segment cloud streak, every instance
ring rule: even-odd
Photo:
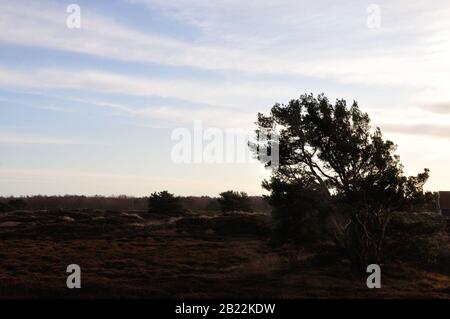
[[[162,79],[134,76],[88,69],[83,70],[49,69],[14,70],[0,66],[0,85],[9,88],[58,89],[81,89],[107,93],[118,93],[136,96],[152,96],[169,97],[187,100],[199,104],[208,104],[220,107],[237,107],[244,106],[235,103],[240,100],[244,103],[256,98],[269,98],[274,96],[275,91],[277,96],[288,93],[288,89],[280,85],[269,87],[264,83],[241,82],[229,83],[212,83],[208,81],[171,79],[167,80]]]
[[[450,80],[449,75],[450,62],[446,62],[450,49],[449,40],[435,29],[446,25],[443,16],[436,14],[432,7],[415,14],[427,18],[436,18],[438,22],[424,26],[428,36],[422,36],[407,44],[410,52],[404,52],[404,44],[411,36],[412,28],[401,28],[391,25],[388,32],[380,31],[378,39],[365,28],[365,10],[349,12],[327,0],[313,9],[329,8],[313,19],[303,12],[304,6],[295,1],[284,1],[276,6],[267,2],[245,4],[233,1],[226,6],[231,11],[225,25],[231,25],[231,13],[245,12],[252,7],[252,17],[261,12],[266,15],[275,8],[282,14],[297,15],[299,20],[277,18],[267,25],[277,33],[288,31],[293,25],[309,28],[325,23],[320,29],[334,30],[341,33],[342,29],[358,34],[358,38],[350,39],[356,41],[358,49],[353,51],[344,50],[340,43],[332,42],[333,46],[328,48],[308,48],[312,36],[305,35],[301,28],[291,32],[287,39],[278,39],[281,43],[271,41],[271,49],[257,44],[259,39],[265,39],[266,33],[258,34],[256,44],[246,45],[240,38],[241,46],[226,46],[217,41],[195,41],[187,42],[168,37],[132,29],[105,17],[88,11],[83,13],[83,27],[79,30],[71,30],[65,27],[65,8],[57,5],[29,3],[20,5],[8,1],[1,6],[0,19],[4,27],[0,30],[0,42],[6,43],[49,48],[121,60],[189,67],[212,70],[233,70],[255,74],[284,74],[329,79],[342,83],[357,83],[369,85],[395,85],[411,87],[430,86],[442,86],[443,79]],[[222,5],[213,5],[204,1],[185,2],[143,1],[169,12],[174,7],[177,18],[204,27],[207,37],[211,29],[220,25],[222,15],[217,14]],[[388,51],[382,52],[373,44],[377,41],[401,37],[404,32],[408,37],[401,44],[389,43],[393,47]],[[398,16],[403,11],[409,12],[406,7],[384,5]],[[447,2],[438,9],[449,13],[450,7]],[[353,19],[339,19],[340,14],[350,13]],[[244,23],[246,15],[239,15],[235,24]],[[248,39],[250,30],[246,26],[243,37]],[[272,49],[278,46],[291,48],[285,51]],[[322,41],[334,40],[332,36],[323,36]],[[199,19],[201,12],[205,12],[206,21]],[[179,17],[182,8],[187,10],[183,17]],[[332,15],[331,9],[337,7],[338,13]],[[306,13],[321,12],[308,9]],[[201,9],[196,16],[194,8]],[[300,39],[291,38],[300,34]],[[281,21],[292,21],[285,25]],[[210,20],[217,16],[219,20]],[[309,22],[303,25],[302,20]],[[310,50],[304,50],[304,45]]]
[[[423,151],[417,149],[417,139],[442,144],[450,137],[450,91],[447,86],[450,81],[450,2],[441,0],[429,2],[394,0],[377,2],[382,10],[382,29],[371,30],[366,27],[367,3],[351,0],[343,3],[329,0],[229,1],[190,0],[119,0],[103,5],[82,1],[82,29],[66,28],[66,4],[56,1],[2,0],[0,13],[0,43],[1,47],[0,86],[2,93],[0,125],[15,128],[25,125],[29,130],[14,133],[0,132],[0,147],[7,148],[17,145],[48,145],[63,146],[89,143],[81,138],[99,133],[114,144],[121,132],[116,125],[131,124],[121,140],[130,145],[115,145],[117,153],[138,152],[135,137],[163,134],[147,127],[173,127],[173,123],[190,126],[193,120],[204,120],[208,126],[246,128],[252,125],[257,111],[266,111],[276,102],[286,102],[304,92],[325,93],[331,98],[356,98],[384,131],[396,134],[410,163],[421,163],[418,158]],[[80,175],[78,191],[98,187],[105,193],[115,184],[135,190],[134,181],[139,183],[139,191],[147,190],[154,180],[159,186],[179,185],[178,190],[188,189],[192,179],[186,178],[183,183],[171,177],[187,172],[181,169],[175,173],[169,163],[162,164],[152,157],[168,146],[163,136],[156,135],[149,161],[132,156],[117,164],[120,171],[132,167],[144,172],[150,165],[172,173],[160,178],[116,175],[83,173],[83,168],[104,167],[102,150],[95,150],[89,159],[79,158],[76,163],[81,172],[45,171],[0,171],[11,180],[17,176],[31,179],[29,184],[17,184],[18,191],[26,186],[32,192],[41,190],[34,182],[49,179],[58,180],[57,187],[44,189],[59,190],[61,184],[71,188],[71,178]],[[217,183],[217,173],[230,178],[229,185],[244,180],[245,170],[208,170],[204,166],[191,169],[207,182],[198,184],[199,194],[225,185]],[[442,148],[428,147],[426,153],[432,158],[448,158],[448,152],[442,155]],[[30,158],[45,147],[24,147],[20,149]],[[42,127],[49,128],[58,136],[38,136],[27,132],[41,132]],[[69,154],[62,154],[60,167],[75,163]],[[14,154],[4,158],[4,167],[16,166]],[[249,184],[260,185],[261,175],[255,174]],[[11,183],[3,183],[1,190],[9,190]],[[83,131],[79,140],[70,138]],[[242,179],[235,182],[234,173]],[[43,151],[40,155],[44,158],[49,155]],[[142,75],[145,70],[151,70],[148,75]]]
[[[46,137],[31,135],[23,135],[14,133],[10,133],[0,132],[0,144],[9,144],[18,145],[22,144],[29,145],[33,144],[34,145],[99,145],[104,143],[94,141],[90,140],[83,140],[69,139],[50,137]]]
[[[422,106],[422,109],[428,111],[438,114],[446,115],[450,115],[450,102],[445,103],[441,102],[443,103],[436,103]]]
[[[436,137],[443,138],[450,138],[450,125],[441,125],[429,123],[413,124],[391,123],[386,123],[381,125],[382,129],[388,132],[405,134],[410,135],[420,135]]]

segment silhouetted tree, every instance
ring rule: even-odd
[[[183,212],[182,202],[180,198],[175,196],[167,191],[158,192],[152,193],[148,199],[149,213],[165,214],[178,214]]]
[[[286,105],[275,104],[269,116],[258,113],[257,134],[265,134],[268,138],[263,143],[277,143],[276,134],[279,142],[279,169],[274,171],[270,180],[263,182],[263,187],[270,191],[269,201],[275,206],[274,215],[282,224],[289,225],[291,218],[301,222],[309,213],[336,215],[334,231],[338,242],[346,248],[354,262],[363,267],[370,263],[380,263],[382,258],[382,248],[387,226],[392,212],[405,209],[423,195],[423,186],[428,178],[428,169],[414,177],[405,177],[399,157],[394,154],[396,147],[393,142],[384,140],[380,128],[372,131],[368,114],[361,112],[356,102],[348,108],[345,100],[337,100],[333,106],[323,94],[316,97],[310,94],[291,101]],[[261,145],[257,143],[250,147],[256,152]]]
[[[248,195],[244,192],[237,192],[231,190],[220,193],[220,197],[218,201],[223,212],[237,211],[250,212],[252,211]]]

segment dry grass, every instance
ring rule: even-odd
[[[246,234],[250,225],[245,226],[243,234],[235,227],[232,235],[227,236],[217,231],[218,223],[213,217],[205,227],[196,226],[189,232],[189,223],[184,222],[177,225],[178,221],[166,222],[156,221],[142,213],[125,214],[110,212],[18,212],[0,217],[0,298],[46,297],[69,298],[216,298],[220,297],[231,298],[407,298],[448,298],[450,291],[450,277],[443,273],[429,271],[402,264],[383,267],[382,289],[370,290],[365,286],[365,277],[354,273],[346,262],[338,258],[323,259],[318,255],[307,250],[275,249],[268,246],[260,229],[253,235]],[[73,263],[78,264],[82,267],[82,289],[66,289],[66,266]]]

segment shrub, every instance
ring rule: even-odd
[[[20,210],[26,208],[27,206],[27,204],[25,200],[18,198],[14,198],[8,201],[8,206],[9,206],[16,210]]]
[[[148,200],[149,212],[157,214],[169,214],[167,215],[179,214],[183,212],[182,204],[181,199],[166,191],[156,192],[150,195]]]
[[[446,230],[446,221],[444,217],[435,213],[407,213],[403,212],[394,214],[390,224],[390,227],[387,233],[386,248],[386,259],[407,261],[414,262],[421,264],[434,264],[439,254],[448,241]]]
[[[0,212],[7,212],[12,210],[12,206],[11,208],[8,204],[1,202],[0,203]]]
[[[325,219],[329,209],[327,201],[327,196],[314,189],[306,189],[302,184],[290,184],[280,183],[275,180],[272,180],[271,188],[272,194],[266,198],[273,207],[272,214],[275,224],[273,243],[313,244],[314,244],[326,238],[327,234],[327,230],[325,226]]]
[[[248,212],[253,212],[251,207],[250,202],[248,195],[244,192],[237,192],[229,190],[224,192],[220,193],[220,197],[218,201],[223,212],[237,211]]]

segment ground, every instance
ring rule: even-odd
[[[271,247],[267,240],[267,228],[270,224],[270,216],[259,214],[238,216],[218,214],[213,216],[209,215],[193,214],[183,217],[170,217],[153,216],[144,212],[72,211],[23,211],[0,214],[0,298],[48,297],[67,298],[247,298],[450,298],[450,277],[448,273],[402,264],[386,265],[382,267],[382,289],[367,289],[366,277],[353,271],[347,261],[336,255],[312,253],[309,249],[277,248]],[[82,289],[71,289],[66,288],[66,267],[70,264],[79,264],[82,272]]]

